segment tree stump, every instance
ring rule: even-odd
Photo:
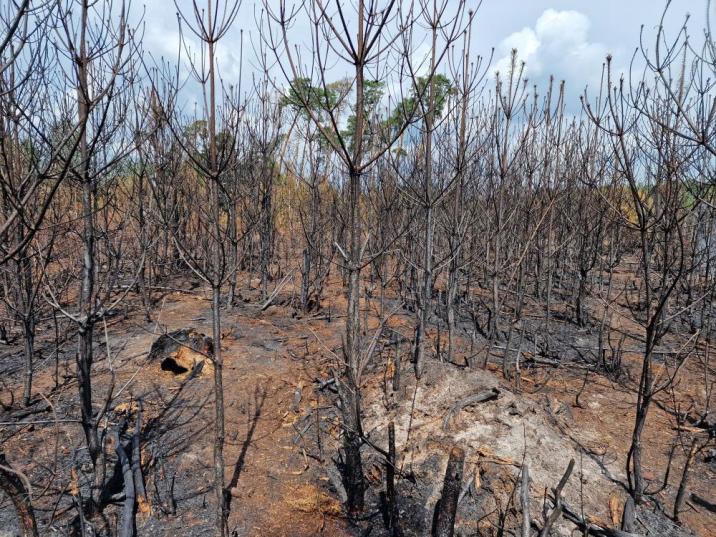
[[[456,446],[451,450],[445,475],[444,480],[443,488],[440,500],[436,503],[432,532],[432,537],[453,537],[455,521],[463,473],[465,454],[463,449]]]
[[[213,367],[211,362],[214,352],[214,342],[211,338],[193,329],[180,329],[160,336],[152,345],[149,355],[150,362],[159,362],[161,369],[179,375],[201,371],[205,373],[212,373]]]

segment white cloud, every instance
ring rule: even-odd
[[[518,61],[524,61],[530,66],[530,70],[537,73],[541,72],[542,66],[538,55],[541,44],[536,32],[530,28],[525,28],[520,31],[513,33],[502,41],[498,49],[502,56],[496,63],[495,67],[495,71],[499,71],[503,76],[507,76],[511,67],[511,54],[513,49],[518,51]]]
[[[553,9],[547,9],[540,17],[537,21],[535,26],[536,32],[540,39],[546,44],[550,46],[567,46],[584,43],[587,39],[590,22],[587,16],[577,11],[557,11]]]
[[[526,65],[523,75],[544,91],[544,87],[550,75],[554,76],[556,80],[565,80],[570,93],[581,93],[586,84],[595,90],[601,78],[601,66],[607,54],[607,47],[602,43],[589,41],[590,20],[585,14],[571,10],[559,11],[547,8],[532,27],[526,27],[519,31],[511,34],[501,41],[497,49],[497,60],[494,70],[507,77],[510,66],[511,51],[516,48],[518,55],[518,62],[524,61]]]

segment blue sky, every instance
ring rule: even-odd
[[[644,25],[650,47],[665,4],[662,0],[484,0],[476,14],[471,49],[482,55],[489,56],[491,49],[495,50],[491,71],[505,68],[511,49],[515,47],[527,66],[525,76],[543,89],[550,75],[566,81],[571,109],[586,84],[592,87],[598,84],[605,55],[612,54],[616,69],[626,69],[639,42],[640,26]],[[244,0],[234,26],[220,45],[219,58],[222,76],[228,83],[236,84],[238,80],[240,34],[244,31],[245,83],[250,80],[254,55],[251,42],[257,43],[260,33],[255,20],[262,5],[252,0]],[[175,10],[172,0],[145,0],[145,48],[157,56],[176,59],[178,34]],[[699,39],[705,26],[707,4],[705,0],[673,0],[666,19],[667,29],[673,33],[682,26],[686,13],[690,14],[690,34]],[[298,43],[308,36],[307,26],[299,20],[293,30],[292,39]],[[190,0],[179,0],[179,5],[189,13]],[[712,18],[716,24],[716,1],[711,6]],[[142,11],[136,0],[132,10]],[[474,7],[478,2],[467,2]],[[205,0],[198,0],[202,6]]]

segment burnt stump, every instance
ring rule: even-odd
[[[153,344],[148,357],[151,362],[159,364],[162,370],[170,372],[176,375],[191,373],[207,372],[213,368],[212,361],[214,350],[213,339],[193,329],[181,329],[161,335]]]

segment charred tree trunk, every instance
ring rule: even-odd
[[[214,265],[212,271],[212,333],[214,344],[214,383],[215,413],[213,455],[214,477],[214,492],[217,504],[215,526],[218,537],[227,536],[228,511],[225,496],[224,447],[225,433],[223,379],[223,363],[221,347],[221,285],[223,277],[224,261],[222,244],[220,184],[216,124],[215,49],[213,37],[207,40],[209,73],[209,102],[208,117],[209,139],[209,166],[212,175],[209,179],[212,230],[214,234],[212,260]],[[207,2],[208,24],[213,36],[214,28],[213,16],[218,14],[212,13],[212,1]]]
[[[96,225],[95,216],[97,189],[96,180],[92,172],[92,156],[88,141],[87,131],[83,128],[79,145],[80,167],[77,174],[81,184],[82,230],[82,277],[79,295],[79,308],[78,351],[76,356],[81,415],[81,422],[94,472],[94,483],[92,495],[93,505],[99,505],[103,476],[101,456],[103,450],[101,445],[92,404],[92,369],[94,358],[93,349],[95,318]],[[81,24],[82,29],[77,60],[77,86],[78,118],[80,126],[89,124],[90,104],[89,69],[90,61],[87,50],[86,33],[88,28],[89,2],[85,0],[82,3]]]
[[[435,84],[434,76],[430,78],[428,89],[426,112],[424,120],[424,138],[423,142],[424,158],[422,197],[424,216],[424,224],[422,271],[422,280],[418,297],[418,319],[416,330],[414,367],[416,379],[420,379],[424,371],[426,330],[431,308],[433,287],[434,211],[434,203],[432,191],[433,175],[433,135],[436,105]],[[435,70],[436,62],[436,53],[437,29],[435,24],[432,29],[431,72]]]
[[[115,447],[119,462],[122,474],[124,494],[125,496],[122,509],[118,532],[118,537],[133,537],[135,533],[136,494],[131,464],[120,438],[119,433],[115,431],[114,435]]]
[[[32,400],[33,373],[34,361],[35,325],[34,308],[31,307],[29,311],[25,313],[23,321],[24,349],[25,365],[25,369],[23,393],[23,405],[29,406]]]
[[[362,430],[359,386],[357,380],[360,356],[360,312],[359,308],[360,276],[360,220],[358,215],[360,191],[360,173],[350,172],[350,222],[349,226],[350,240],[350,257],[348,261],[348,308],[346,324],[346,333],[345,366],[341,380],[342,389],[341,396],[343,423],[343,446],[345,453],[345,484],[348,497],[348,509],[352,512],[363,511],[365,486],[362,465],[362,460],[360,451]],[[362,88],[362,76],[358,80]]]
[[[690,468],[697,450],[698,441],[694,438],[685,462],[682,476],[674,504],[674,510],[673,515],[675,520],[679,522],[679,515],[685,496],[688,483]]]
[[[33,509],[28,491],[16,472],[10,467],[5,457],[4,453],[0,450],[0,489],[9,497],[13,504],[18,517],[18,521],[22,530],[23,537],[38,537],[38,531]]]
[[[453,537],[455,521],[462,480],[465,455],[464,450],[458,447],[453,447],[450,454],[443,484],[443,488],[441,496],[436,505],[432,533],[432,537]]]

